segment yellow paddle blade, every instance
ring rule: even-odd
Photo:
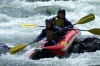
[[[24,49],[28,44],[20,44],[20,45],[13,47],[9,50],[10,54],[14,54]]]
[[[35,24],[27,24],[23,23],[22,26],[23,27],[27,27],[34,28],[39,27]]]
[[[91,21],[95,19],[94,13],[93,15],[92,13],[90,14],[86,16],[85,16],[79,20],[76,24],[83,24]]]
[[[96,35],[100,35],[100,28],[94,28],[87,31],[89,32]]]

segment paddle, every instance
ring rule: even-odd
[[[39,26],[35,24],[27,24],[23,23],[22,26],[23,27],[29,27],[33,28],[40,27],[46,27],[44,26]]]
[[[14,54],[22,50],[28,45],[35,43],[33,42],[32,42],[28,44],[21,44],[12,48],[9,50],[10,54]],[[73,25],[79,24],[83,24],[91,21],[95,19],[95,16],[92,14],[90,14],[82,18],[75,24]],[[42,39],[49,36],[58,32],[59,31],[55,32],[42,38],[40,39]],[[95,32],[95,30],[92,30],[92,32]],[[91,18],[91,16],[92,16],[92,17]],[[87,20],[87,18],[88,18],[88,19]],[[90,31],[91,31],[91,30],[90,29]],[[96,31],[97,31],[97,30],[96,29]]]
[[[94,14],[92,14],[92,13],[80,19],[76,24],[83,24],[91,21],[95,19]],[[40,27],[46,27],[44,26],[39,26],[35,24],[28,24],[24,23],[23,22],[22,27],[29,27],[33,28]],[[75,24],[74,23],[74,25],[75,25]]]
[[[94,28],[89,30],[77,29],[71,28],[67,28],[70,30],[78,30],[83,31],[87,31],[91,33],[96,35],[100,35],[100,28]]]
[[[80,19],[76,24],[83,24],[91,21],[95,19],[94,14],[92,13]],[[74,25],[75,25],[75,24],[74,23]]]
[[[32,42],[28,44],[21,44],[10,49],[10,53],[13,54],[14,54],[22,50],[28,45],[35,43],[33,42]],[[70,30],[78,30],[83,31],[87,31],[91,33],[96,35],[100,35],[100,28],[95,28],[88,30],[76,29],[71,28],[73,29]],[[51,35],[52,34],[46,36],[46,37]],[[45,38],[44,36],[42,39]],[[57,33],[56,31],[55,33]]]

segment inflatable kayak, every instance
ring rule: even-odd
[[[37,48],[29,54],[29,58],[32,59],[37,59],[44,58],[48,58],[57,56],[58,57],[62,57],[66,55],[71,47],[73,43],[73,42],[77,37],[81,35],[80,31],[78,30],[71,30],[67,32],[66,33],[63,39],[60,40],[57,44],[58,45],[44,47],[45,42],[44,42]]]

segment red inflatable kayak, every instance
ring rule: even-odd
[[[32,59],[37,59],[44,58],[55,57],[56,56],[61,57],[67,54],[72,45],[73,41],[79,36],[81,35],[80,31],[78,30],[71,30],[67,32],[63,39],[58,42],[57,45],[45,47],[43,45],[46,43],[44,42],[38,47],[40,48],[37,48],[33,51],[30,53],[29,58]]]

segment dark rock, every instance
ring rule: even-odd
[[[94,36],[79,36],[81,37],[77,37],[77,38],[73,43],[73,45],[70,51],[70,53],[78,53],[91,52],[95,52],[96,50],[100,50],[100,39]]]

